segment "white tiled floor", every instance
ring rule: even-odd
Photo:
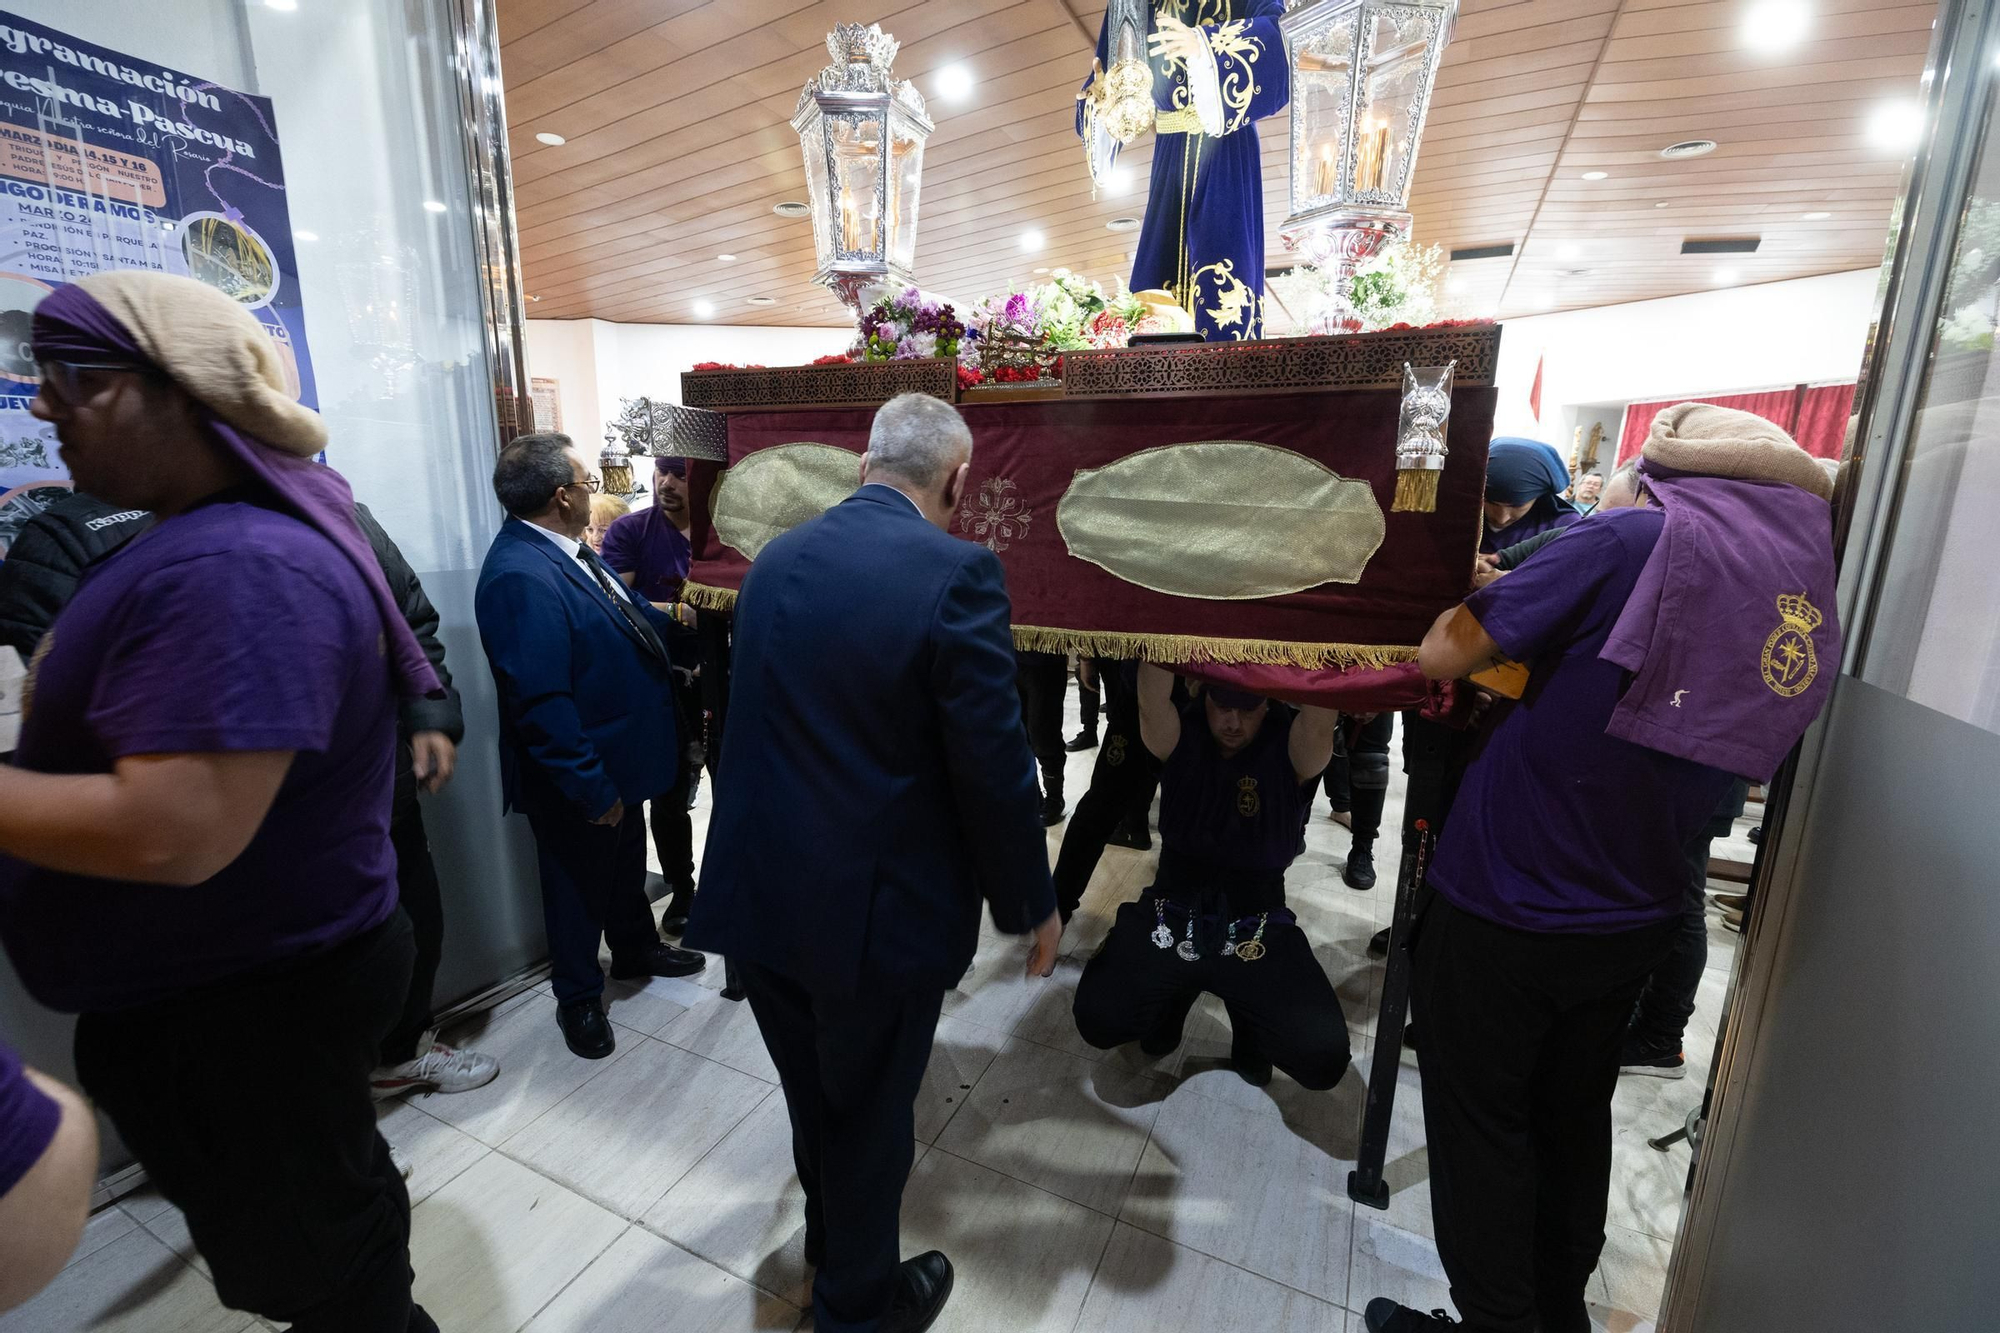
[[[1110,848],[1050,980],[1024,981],[1022,945],[986,929],[974,973],[950,996],[918,1107],[919,1146],[904,1205],[905,1251],[941,1248],[954,1258],[958,1281],[939,1333],[1040,1330],[1050,1333],[1361,1333],[1360,1307],[1381,1294],[1427,1308],[1449,1304],[1434,1244],[1414,1057],[1401,1066],[1387,1173],[1394,1193],[1387,1213],[1352,1204],[1344,1187],[1357,1150],[1382,969],[1364,949],[1393,906],[1393,866],[1370,893],[1340,883],[1348,832],[1319,816],[1289,880],[1292,899],[1347,1007],[1356,1067],[1334,1091],[1312,1094],[1279,1075],[1268,1090],[1251,1089],[1226,1068],[1228,1033],[1218,1005],[1198,1007],[1181,1050],[1160,1060],[1083,1046],[1069,1020],[1069,997],[1114,908],[1148,882],[1153,858]],[[620,1045],[613,1059],[586,1063],[566,1053],[546,993],[535,991],[454,1035],[502,1058],[501,1078],[476,1093],[418,1098],[384,1107],[381,1129],[415,1164],[412,1254],[420,1299],[448,1333],[615,1333],[662,1328],[718,1333],[805,1328],[809,1286],[784,1103],[746,1007],[720,999],[720,965],[693,979],[615,987],[610,1008]],[[1651,1329],[1678,1215],[1688,1150],[1659,1155],[1643,1141],[1678,1124],[1704,1084],[1736,938],[1716,924],[1684,1081],[1621,1080],[1608,1244],[1592,1288],[1593,1312],[1606,1333]],[[175,1210],[144,1191],[97,1215],[73,1263],[45,1295],[0,1320],[0,1333],[234,1333],[261,1325],[220,1307]],[[1071,799],[1086,789],[1092,753],[1069,760]],[[1740,837],[1717,849],[1749,856]]]

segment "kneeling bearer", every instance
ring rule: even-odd
[[[1120,906],[1111,935],[1084,971],[1073,1008],[1080,1035],[1102,1049],[1138,1039],[1147,1054],[1162,1055],[1179,1045],[1188,1013],[1204,990],[1223,999],[1233,1032],[1232,1063],[1247,1082],[1262,1085],[1275,1065],[1308,1089],[1332,1088],[1351,1060],[1346,1027],[1337,995],[1285,901],[1284,873],[1298,851],[1315,784],[1332,756],[1337,714],[1327,709],[1291,707],[1238,691],[1210,687],[1180,711],[1172,704],[1172,674],[1156,665],[1139,666],[1140,732],[1147,749],[1163,763],[1160,830],[1163,847],[1156,881],[1137,900]]]

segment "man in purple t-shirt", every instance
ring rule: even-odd
[[[615,520],[606,533],[601,554],[604,562],[628,587],[673,619],[677,626],[692,627],[695,611],[680,600],[691,560],[689,495],[686,458],[661,456],[654,459],[652,504]],[[649,802],[649,826],[664,875],[673,891],[660,923],[667,934],[677,936],[685,930],[696,884],[692,824],[688,811],[699,782],[699,766],[685,753],[675,790]],[[696,741],[700,736],[701,704],[691,684],[694,648],[691,635],[675,634],[667,642],[676,664],[675,700],[682,737]]]
[[[1420,1058],[1437,1243],[1464,1328],[1489,1333],[1588,1333],[1585,1286],[1601,1251],[1611,1158],[1609,1103],[1617,1078],[1616,1052],[1639,990],[1670,946],[1685,890],[1684,848],[1711,815],[1731,778],[1718,770],[1605,734],[1628,675],[1599,655],[1664,527],[1661,510],[1628,509],[1587,518],[1440,619],[1420,650],[1420,666],[1433,679],[1459,678],[1501,656],[1532,665],[1526,694],[1499,717],[1463,778],[1430,873],[1415,935],[1412,1006],[1424,1030]],[[1444,1323],[1380,1298],[1367,1311],[1374,1333],[1427,1333]]]
[[[368,1076],[408,989],[415,949],[397,894],[389,830],[399,677],[419,693],[437,684],[396,610],[359,529],[346,483],[306,458],[326,442],[318,417],[288,398],[265,332],[241,306],[189,279],[109,272],[57,290],[36,310],[33,338],[42,381],[33,412],[53,424],[76,484],[116,504],[155,512],[159,524],[90,569],[37,650],[14,768],[0,768],[0,938],[28,990],[44,1005],[76,1014],[77,1077],[166,1198],[181,1209],[224,1303],[308,1333],[436,1329],[411,1298],[408,1192],[376,1127]]]

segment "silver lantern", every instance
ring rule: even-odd
[[[1362,325],[1348,297],[1354,273],[1391,241],[1407,234],[1411,219],[1406,207],[1423,126],[1442,54],[1456,20],[1457,0],[1294,0],[1281,21],[1291,76],[1290,213],[1281,230],[1287,243],[1311,263],[1334,271],[1330,301],[1308,318],[1313,332],[1354,331]]]
[[[860,316],[860,292],[878,283],[912,285],[920,176],[924,143],[934,127],[913,84],[893,78],[889,69],[900,44],[877,25],[839,24],[826,40],[832,61],[804,87],[791,123],[801,139],[811,207],[818,269],[814,279],[830,288]]]

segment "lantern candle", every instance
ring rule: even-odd
[[[1355,182],[1357,192],[1375,191],[1381,189],[1385,171],[1385,162],[1389,133],[1387,123],[1372,120],[1360,135],[1361,141],[1356,165]]]
[[[860,249],[858,212],[855,200],[850,196],[842,200],[842,250],[851,252]]]
[[[1314,194],[1320,196],[1333,194],[1335,168],[1332,142],[1323,144],[1315,179]]]

